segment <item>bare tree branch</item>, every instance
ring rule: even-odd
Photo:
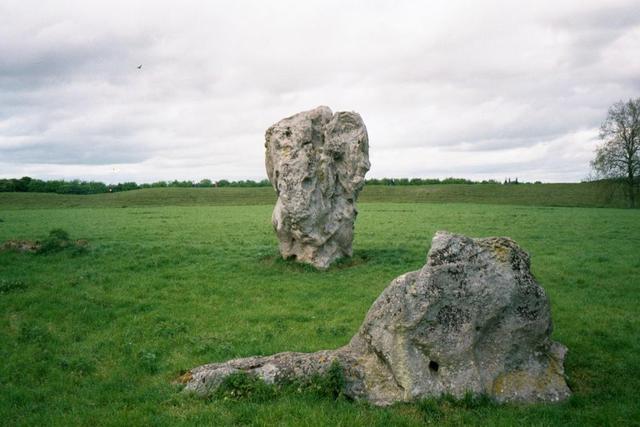
[[[630,207],[636,207],[636,194],[640,185],[640,98],[630,99],[626,102],[618,101],[609,108],[607,116],[601,126],[600,133],[601,144],[596,149],[595,158],[591,163],[593,169],[600,176],[611,179],[624,180]]]

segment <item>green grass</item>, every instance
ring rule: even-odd
[[[390,202],[403,203],[456,203],[460,202],[473,203],[549,206],[593,207],[626,207],[627,203],[621,192],[601,183],[582,183],[578,184],[524,184],[516,185],[484,184],[447,184],[412,186],[396,186],[366,185],[358,200],[362,203]],[[275,193],[271,187],[257,187],[255,188],[155,188],[113,193],[90,195],[62,195],[50,193],[0,193],[0,209],[31,208],[103,207],[186,206],[213,205],[273,205],[275,201]]]
[[[640,255],[640,210],[569,208],[458,203],[360,203],[353,258],[323,272],[280,260],[270,223],[271,205],[227,206],[198,201],[199,206],[105,207],[100,196],[72,197],[83,209],[51,207],[50,195],[27,195],[34,209],[7,209],[5,194],[0,209],[0,242],[9,239],[45,239],[51,229],[64,228],[75,239],[88,239],[90,248],[85,253],[67,250],[44,254],[0,253],[0,424],[11,425],[381,425],[607,425],[640,424],[640,408],[637,396],[640,385]],[[204,363],[289,350],[312,351],[345,345],[355,332],[372,302],[394,276],[422,267],[432,234],[440,228],[473,236],[508,235],[532,254],[532,270],[551,297],[556,339],[570,347],[565,367],[575,396],[560,405],[496,405],[485,400],[432,400],[383,408],[305,393],[287,393],[267,399],[201,399],[182,395],[171,382],[185,370]],[[156,205],[180,198],[180,204],[198,191],[209,196],[216,191],[171,189],[128,192],[112,196],[127,197],[128,206]]]

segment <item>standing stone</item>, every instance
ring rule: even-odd
[[[293,258],[321,269],[327,268],[336,259],[352,255],[352,245],[355,219],[357,214],[356,203],[357,197],[364,184],[364,177],[369,168],[367,131],[360,115],[354,112],[338,112],[334,114],[328,107],[322,106],[313,110],[302,112],[282,120],[270,127],[266,132],[266,166],[268,177],[278,196],[272,217],[272,222],[278,238],[281,255],[285,258]]]
[[[382,405],[450,394],[461,398],[467,393],[488,395],[501,402],[557,402],[571,395],[564,376],[563,361],[567,350],[563,345],[551,340],[552,325],[549,300],[545,292],[531,274],[529,256],[510,238],[475,239],[439,231],[435,236],[424,267],[420,270],[404,274],[395,279],[374,302],[359,330],[347,346],[334,350],[325,350],[314,353],[282,353],[265,357],[250,357],[193,368],[184,379],[187,390],[202,394],[212,393],[229,374],[243,371],[270,383],[303,379],[326,372],[334,361],[340,364],[345,376],[345,394],[354,399],[363,399],[377,405]]]

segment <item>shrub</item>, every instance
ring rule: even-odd
[[[68,247],[72,244],[68,232],[62,229],[54,229],[50,231],[49,236],[42,241],[40,246],[37,252],[42,254],[56,252]]]
[[[8,179],[0,179],[0,192],[15,192],[16,188],[14,180]]]
[[[70,249],[73,256],[86,253],[88,249],[88,242],[85,240],[79,240],[75,241],[71,239],[69,233],[61,228],[51,230],[48,236],[44,240],[37,242],[35,252],[38,254],[45,254],[57,252],[66,249]]]

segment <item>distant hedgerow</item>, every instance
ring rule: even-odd
[[[19,192],[73,194],[81,195],[86,194],[112,193],[142,189],[174,187],[188,188],[237,187],[241,188],[264,187],[271,187],[269,179],[255,180],[243,180],[231,181],[224,179],[217,180],[203,179],[199,181],[184,180],[162,181],[147,183],[126,182],[115,184],[109,184],[93,181],[72,180],[68,181],[62,180],[50,180],[46,181],[29,177],[0,179],[0,192]],[[372,178],[365,180],[368,185],[405,186],[443,184],[499,184],[499,182],[493,179],[478,181],[461,178],[448,177],[443,179],[435,178]],[[515,183],[509,179],[507,183]]]

